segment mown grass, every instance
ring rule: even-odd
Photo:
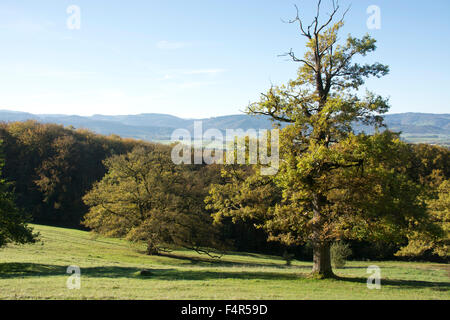
[[[147,256],[139,252],[141,248],[119,239],[93,238],[89,232],[35,225],[35,229],[40,232],[43,243],[21,246],[12,245],[0,250],[0,299],[450,299],[450,267],[444,264],[405,262],[349,262],[345,268],[334,270],[340,279],[324,280],[314,280],[307,277],[311,267],[311,262],[293,261],[292,266],[286,266],[281,258],[256,254],[228,254],[217,260],[198,255],[194,252],[181,250],[172,252],[169,256]],[[366,270],[369,265],[378,265],[382,270],[381,290],[369,290],[366,285]],[[66,272],[68,265],[78,265],[81,269],[81,289],[68,289],[65,284],[69,276]],[[149,270],[149,275],[142,276],[141,270]]]

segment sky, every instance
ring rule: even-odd
[[[280,55],[292,49],[298,57],[304,54],[304,40],[300,37],[297,26],[282,22],[295,16],[295,3],[299,8],[301,17],[310,22],[315,12],[316,0],[78,0],[0,0],[0,109],[39,113],[88,115],[97,114],[119,114],[164,113],[187,118],[203,118],[240,113],[272,85],[280,85],[296,77],[298,64]],[[345,39],[348,33],[360,37],[368,33],[376,39],[378,50],[365,58],[366,62],[380,62],[390,66],[390,74],[384,78],[367,81],[367,88],[390,99],[392,113],[415,112],[450,113],[450,0],[417,1],[413,0],[341,0],[339,5],[344,9],[351,5],[341,37]],[[380,28],[368,28],[367,21],[373,13],[366,10],[374,5],[380,9]],[[325,6],[322,11],[324,15],[329,12],[329,0],[323,0]]]

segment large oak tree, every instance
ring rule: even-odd
[[[124,237],[131,241],[144,241],[147,245],[147,254],[157,254],[168,249],[174,245],[192,249],[202,253],[211,254],[211,247],[220,248],[222,243],[218,240],[217,234],[210,217],[204,210],[203,199],[207,190],[208,177],[206,171],[196,172],[200,168],[175,165],[170,158],[170,148],[162,145],[150,144],[145,147],[137,147],[127,154],[113,156],[104,161],[108,173],[83,197],[84,201],[89,207],[89,211],[86,215],[83,223],[94,231],[107,236]]]
[[[388,100],[371,92],[361,95],[360,90],[367,78],[385,76],[389,68],[381,63],[363,64],[354,61],[356,57],[364,57],[376,49],[375,40],[367,34],[359,39],[349,35],[345,41],[339,41],[338,33],[343,26],[344,14],[333,0],[330,15],[322,20],[320,0],[317,6],[317,13],[310,24],[306,24],[298,15],[289,23],[297,25],[300,35],[306,39],[306,52],[299,58],[291,49],[286,55],[299,64],[298,77],[281,86],[273,86],[262,96],[260,101],[248,106],[248,113],[269,116],[276,122],[285,124],[280,136],[280,168],[277,174],[271,177],[259,176],[260,167],[255,167],[251,174],[244,168],[229,167],[224,173],[227,183],[213,186],[207,199],[209,209],[214,210],[217,222],[226,215],[238,219],[249,219],[269,233],[270,239],[293,245],[309,242],[313,248],[313,274],[322,277],[333,277],[330,256],[330,247],[333,241],[341,239],[400,241],[414,228],[418,230],[429,223],[424,204],[420,199],[421,189],[407,174],[406,166],[409,148],[395,134],[388,131],[377,132],[383,125],[382,114],[389,110]],[[373,127],[375,134],[369,135],[354,132],[354,125],[358,123]]]

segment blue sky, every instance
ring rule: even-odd
[[[313,16],[316,0],[272,0],[168,0],[162,1],[120,0],[1,0],[0,5],[0,108],[35,113],[52,113],[85,115],[102,114],[166,113],[188,118],[207,117],[239,113],[273,84],[281,84],[296,76],[297,64],[278,56],[292,48],[299,55],[303,54],[303,42],[296,27],[282,22],[295,16],[294,3],[299,6],[302,17],[309,21]],[[352,6],[347,16],[342,38],[349,34],[360,36],[369,33],[378,40],[378,50],[365,61],[377,61],[390,65],[390,75],[379,80],[372,80],[367,83],[369,89],[390,98],[392,107],[390,113],[411,112],[449,113],[450,95],[450,0],[421,1],[393,0],[340,0],[342,7]],[[381,10],[381,30],[369,30],[365,24],[369,16],[366,11],[369,5],[377,5]],[[67,7],[77,5],[81,11],[80,30],[72,30],[67,27]]]

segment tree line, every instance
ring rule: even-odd
[[[155,253],[166,250],[165,245],[180,245],[207,253],[213,248],[217,251],[229,248],[246,251],[265,251],[267,246],[265,235],[250,225],[242,223],[234,224],[230,221],[219,227],[214,225],[209,211],[205,209],[204,199],[208,193],[210,185],[222,181],[219,165],[174,165],[171,160],[171,146],[123,138],[115,135],[103,136],[87,130],[53,124],[45,124],[30,120],[23,122],[0,123],[1,152],[3,161],[2,186],[8,194],[9,205],[16,204],[22,220],[38,224],[92,230],[110,236],[125,237],[133,241],[145,240],[148,245],[147,253]],[[31,240],[31,232],[23,231]],[[9,219],[20,220],[11,214]]]
[[[174,165],[170,159],[171,147],[163,145],[112,136],[102,136],[86,130],[68,128],[53,124],[42,124],[35,121],[22,122],[2,123],[0,127],[1,150],[3,155],[2,188],[3,209],[12,212],[10,221],[18,221],[25,226],[25,221],[42,224],[91,230],[109,236],[123,237],[133,241],[145,241],[148,245],[148,253],[156,253],[167,245],[179,245],[205,252],[214,247],[216,251],[231,250],[281,254],[287,250],[299,258],[308,259],[312,254],[311,242],[300,244],[268,242],[270,235],[262,228],[257,228],[261,221],[259,215],[264,214],[267,207],[280,201],[282,196],[280,191],[270,178],[254,175],[255,166],[243,165]],[[418,185],[434,220],[438,221],[448,231],[448,215],[450,160],[448,148],[423,144],[404,145],[405,159],[402,165],[411,179]],[[400,240],[400,245],[381,239],[371,242],[346,240],[351,243],[355,258],[385,259],[393,257],[403,245],[402,255],[430,258],[436,253],[442,256],[448,255],[443,246],[420,238],[416,232]],[[220,215],[220,209],[213,207],[219,190],[234,201],[247,204],[254,211],[242,218]],[[30,232],[19,232],[15,229],[10,232],[23,242],[31,239]],[[6,228],[7,222],[2,222],[2,229]]]

